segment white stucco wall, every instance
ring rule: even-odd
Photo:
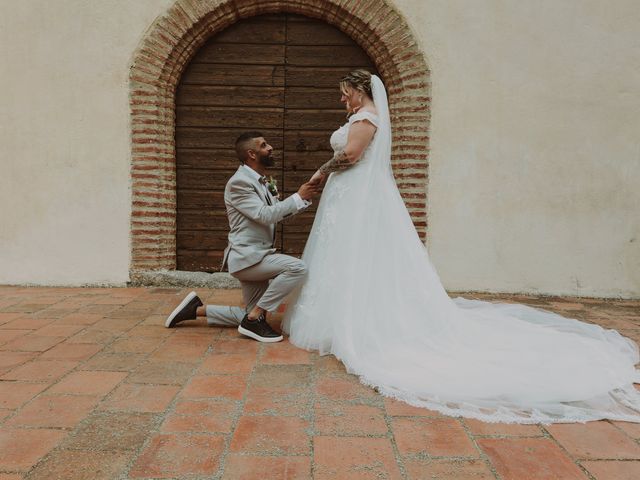
[[[398,0],[422,43],[432,70],[432,149],[429,190],[429,245],[432,258],[447,289],[465,290],[516,291],[605,296],[640,296],[640,10],[636,0],[516,1],[483,0],[471,2],[463,0],[416,1]]]
[[[494,0],[395,0],[424,49],[432,70],[433,96],[429,198],[429,249],[447,289],[530,292],[633,297],[640,296],[640,94],[640,11],[635,0],[508,1]],[[169,0],[103,0],[99,2],[27,0],[20,2],[0,1],[0,58],[4,67],[0,78],[0,162],[0,284],[50,284],[123,283],[128,279],[130,200],[129,167],[128,67],[133,53],[148,26],[173,2]]]
[[[27,0],[16,2],[2,0],[0,4],[0,56],[2,67],[0,75],[0,151],[3,173],[0,177],[0,284],[45,284],[123,283],[128,279],[129,253],[130,186],[129,181],[130,155],[128,95],[128,71],[133,53],[148,26],[171,1],[145,0],[55,0]]]

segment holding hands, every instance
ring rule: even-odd
[[[299,194],[302,199],[308,201],[317,196],[321,193],[322,189],[322,183],[318,180],[314,180],[313,177],[310,181],[301,185],[297,193]]]

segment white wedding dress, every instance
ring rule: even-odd
[[[373,140],[357,164],[348,170],[331,174],[327,182],[303,257],[309,269],[308,280],[291,298],[282,327],[296,346],[334,355],[343,362],[349,372],[358,375],[363,383],[376,387],[384,395],[454,416],[463,416],[491,422],[528,423],[581,422],[606,418],[640,423],[640,393],[633,385],[640,377],[634,366],[639,360],[637,345],[617,332],[522,305],[491,303],[460,298],[453,300],[446,293],[411,220],[396,185],[390,165],[391,136],[387,100],[382,82],[375,75],[371,83],[378,116],[365,112],[355,114],[330,137],[334,151],[345,147],[350,124],[367,119],[378,127]]]

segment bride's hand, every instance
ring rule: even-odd
[[[316,183],[321,185],[324,181],[326,177],[327,176],[319,171],[316,171],[309,181],[309,183],[313,184],[317,184]]]

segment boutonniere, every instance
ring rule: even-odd
[[[267,182],[267,187],[272,196],[276,197],[280,196],[277,188],[277,183],[275,179],[271,176],[270,176]]]

